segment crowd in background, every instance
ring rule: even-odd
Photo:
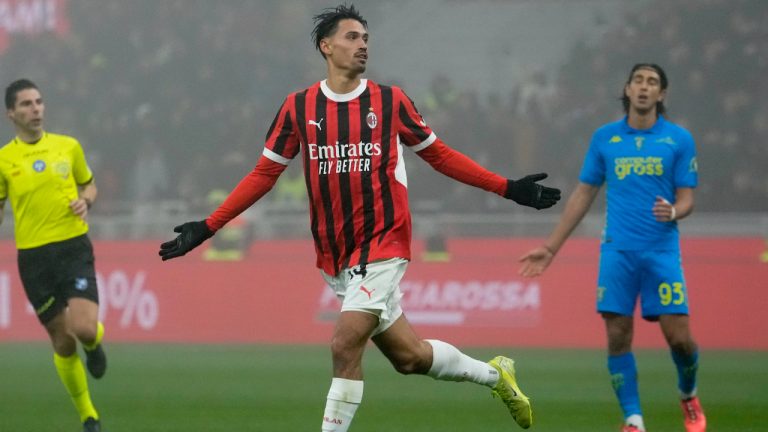
[[[697,144],[701,183],[696,196],[698,209],[708,211],[765,211],[768,207],[768,177],[765,173],[768,162],[768,86],[762,84],[768,74],[768,8],[763,1],[681,0],[676,2],[654,1],[652,6],[630,15],[593,47],[577,46],[558,77],[555,108],[550,114],[552,139],[563,140],[571,135],[583,137],[602,119],[610,118],[619,104],[620,88],[616,71],[639,61],[652,61],[664,66],[670,79],[667,117],[692,131]],[[566,163],[576,157],[571,146],[561,146],[556,152],[566,151],[560,159]]]
[[[49,103],[49,128],[81,138],[97,176],[100,193],[99,213],[108,214],[162,201],[177,200],[204,210],[210,190],[230,190],[258,159],[265,134],[285,94],[324,77],[324,65],[315,51],[297,53],[284,47],[304,45],[311,47],[308,24],[315,9],[293,3],[245,1],[207,2],[202,0],[134,1],[105,0],[98,3],[75,1],[69,3],[70,30],[68,36],[52,35],[17,36],[0,57],[0,76],[8,83],[22,72],[40,84]],[[637,62],[656,62],[666,68],[671,84],[668,102],[669,118],[691,130],[698,143],[701,188],[697,193],[698,211],[766,211],[768,204],[768,87],[762,82],[768,74],[768,9],[762,0],[650,0],[650,6],[629,11],[597,41],[575,41],[560,70],[535,70],[511,92],[480,94],[451,79],[450,71],[435,76],[429,89],[414,101],[428,122],[445,141],[496,172],[512,177],[541,170],[551,173],[551,183],[567,190],[575,183],[592,130],[622,115],[619,97],[630,67]],[[497,198],[444,179],[415,157],[408,158],[410,196],[415,208],[460,212],[515,208]],[[305,208],[300,163],[293,164],[266,200]],[[369,21],[376,21],[377,9],[365,10]]]

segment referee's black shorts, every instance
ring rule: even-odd
[[[98,294],[94,263],[93,247],[89,237],[85,234],[65,241],[51,243],[35,248],[18,250],[18,265],[21,280],[28,299],[32,305],[41,323],[47,323],[66,308],[69,299],[75,297],[88,299],[98,303]]]

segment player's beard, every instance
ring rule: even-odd
[[[361,74],[365,72],[366,70],[367,62],[367,58],[363,60],[358,60],[355,64],[353,68],[356,73]]]

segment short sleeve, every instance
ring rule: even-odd
[[[0,174],[0,200],[4,200],[7,199],[8,192],[8,188],[6,180],[4,175]]]
[[[595,186],[599,186],[604,183],[606,175],[605,161],[600,152],[599,145],[600,147],[599,134],[595,133],[592,138],[589,148],[585,156],[579,178],[581,182]]]
[[[416,152],[422,150],[433,143],[437,137],[418,111],[413,101],[399,88],[393,87],[396,93],[398,102],[397,107],[397,131],[402,143]]]
[[[300,147],[295,124],[292,119],[292,112],[291,108],[295,100],[295,97],[289,97],[283,102],[270,127],[266,137],[264,152],[264,156],[274,161],[283,165],[287,165],[299,152]]]
[[[93,177],[93,173],[87,163],[82,147],[78,141],[74,139],[74,144],[72,148],[72,169],[75,182],[79,185],[83,185],[92,181]]]
[[[675,187],[682,187],[693,188],[697,186],[698,182],[698,170],[695,143],[692,136],[686,132],[679,141],[678,153],[675,162],[674,171],[675,183]]]

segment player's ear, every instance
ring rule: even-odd
[[[330,38],[327,37],[320,40],[320,51],[326,56],[330,54],[331,54]]]
[[[662,89],[659,95],[659,102],[663,102],[666,97],[667,91],[665,88],[663,91]]]

